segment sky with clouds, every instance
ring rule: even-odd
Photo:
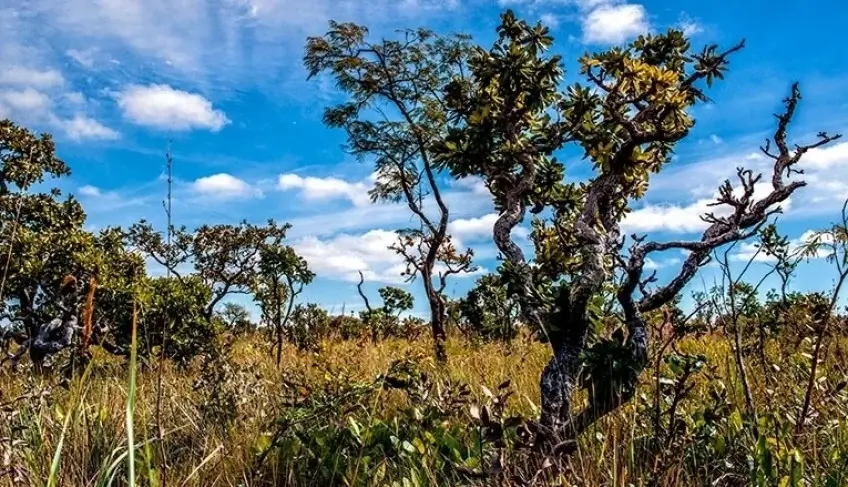
[[[336,311],[361,308],[355,287],[359,271],[364,271],[373,295],[377,286],[402,283],[403,265],[387,247],[394,241],[394,231],[413,222],[404,205],[370,203],[366,193],[373,181],[369,163],[356,161],[342,151],[343,133],[321,125],[322,108],[337,98],[330,81],[307,79],[301,61],[306,36],[323,34],[329,19],[366,23],[375,36],[392,34],[392,29],[425,26],[441,32],[464,31],[486,46],[492,41],[500,12],[509,7],[522,17],[550,25],[557,40],[555,50],[566,59],[566,82],[578,80],[574,61],[585,52],[628,41],[638,35],[677,26],[692,36],[693,45],[729,45],[745,37],[748,47],[733,58],[729,75],[709,92],[713,102],[695,109],[697,124],[690,138],[678,147],[672,164],[653,180],[651,189],[624,223],[625,231],[647,233],[655,239],[694,237],[705,227],[699,219],[721,181],[734,175],[736,166],[769,169],[757,148],[774,128],[774,118],[793,81],[799,81],[804,95],[791,135],[798,142],[812,141],[817,131],[848,132],[848,54],[834,39],[843,28],[848,6],[839,0],[804,2],[752,0],[735,2],[584,0],[309,0],[20,0],[0,3],[0,116],[55,135],[61,157],[71,165],[74,174],[59,185],[83,201],[91,229],[130,224],[142,218],[164,227],[164,150],[173,139],[174,173],[174,217],[177,224],[261,222],[271,218],[293,224],[289,239],[319,276],[304,296]],[[809,152],[803,165],[808,186],[794,196],[780,219],[781,230],[794,240],[835,220],[848,193],[848,141]],[[480,273],[498,266],[490,232],[495,218],[490,198],[477,181],[445,181],[446,200],[452,211],[451,232],[460,245],[474,247]],[[825,262],[814,262],[802,271],[794,285],[802,290],[825,289],[831,284]],[[650,262],[661,278],[672,276],[684,255],[671,252]],[[587,164],[567,150],[562,154],[571,177],[587,178]],[[474,276],[453,279],[447,291],[460,295],[473,283]],[[419,283],[412,283],[418,314],[426,310]],[[691,286],[700,288],[715,277],[707,267]],[[736,262],[750,254],[750,247],[740,247]],[[516,236],[527,248],[526,231]]]

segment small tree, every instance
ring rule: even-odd
[[[378,293],[383,301],[383,306],[373,309],[362,287],[364,283],[364,276],[360,271],[360,280],[357,289],[364,302],[366,309],[360,312],[360,318],[364,326],[370,330],[372,343],[376,343],[381,335],[386,336],[393,328],[397,328],[400,323],[400,314],[413,308],[414,304],[414,298],[410,293],[397,287],[389,286],[378,289]]]
[[[444,341],[446,337],[444,300],[438,282],[452,273],[461,272],[470,266],[471,249],[458,257],[447,233],[449,210],[437,180],[430,147],[444,135],[447,119],[444,109],[443,89],[455,74],[459,74],[470,51],[467,36],[440,37],[425,29],[403,31],[401,40],[366,41],[368,29],[360,25],[332,22],[326,36],[308,38],[304,62],[311,77],[327,71],[335,78],[340,89],[349,96],[349,100],[325,111],[324,120],[328,126],[344,129],[348,137],[348,150],[357,157],[374,157],[377,180],[370,194],[373,201],[404,202],[418,221],[418,228],[399,231],[399,241],[391,247],[406,259],[409,279],[421,276],[431,312],[431,324],[436,357],[441,361],[445,359]],[[439,276],[433,269],[443,256],[455,270]],[[429,196],[435,204],[435,212],[428,212],[424,202]]]
[[[216,336],[223,330],[220,323],[213,319],[207,319],[203,311],[213,296],[212,289],[198,275],[183,275],[179,277],[156,277],[144,280],[139,287],[140,329],[137,338],[140,350],[150,355],[164,355],[185,366],[193,358],[213,351]],[[128,348],[131,342],[131,321],[120,330],[117,341]],[[162,333],[167,333],[168,340],[165,349],[161,349]]]
[[[293,248],[274,244],[262,247],[259,257],[259,271],[253,286],[254,299],[258,304],[262,312],[263,320],[274,329],[274,347],[276,351],[276,360],[279,367],[281,360],[285,327],[291,315],[297,296],[301,294],[304,287],[310,283],[315,275],[308,269],[307,262],[301,257],[296,254]]]
[[[253,325],[250,319],[250,314],[244,306],[236,303],[228,302],[223,304],[223,308],[218,314],[220,318],[230,330],[237,334],[245,333],[253,329]]]
[[[227,296],[255,292],[258,280],[267,279],[269,266],[277,265],[275,258],[289,258],[292,251],[282,244],[290,224],[279,225],[273,220],[269,220],[266,225],[255,225],[244,221],[237,225],[203,225],[191,233],[184,227],[172,230],[172,239],[170,244],[143,219],[126,232],[127,242],[140,252],[168,269],[177,281],[182,282],[187,289],[197,287],[188,279],[196,279],[212,292],[204,303],[199,303],[195,312],[211,327],[216,306]],[[189,273],[181,269],[188,267]]]
[[[265,226],[254,225],[244,221],[237,225],[202,225],[191,233],[184,227],[173,230],[172,244],[168,244],[161,233],[157,232],[147,221],[143,220],[130,227],[126,234],[127,241],[131,246],[167,269],[180,281],[190,274],[197,275],[212,291],[212,296],[199,312],[206,319],[211,321],[216,305],[229,295],[250,293],[259,269],[261,250],[270,246],[280,245],[291,225],[279,225],[271,219]],[[186,267],[192,270],[188,272],[181,269]]]
[[[763,176],[741,168],[736,173],[741,186],[737,192],[728,179],[720,188],[716,204],[721,210],[702,217],[708,226],[699,240],[655,242],[634,235],[626,252],[619,222],[629,213],[629,200],[641,198],[648,189],[649,175],[665,168],[675,143],[687,136],[694,123],[688,111],[694,105],[707,99],[698,85],[722,79],[730,55],[743,47],[741,43],[721,53],[715,45],[694,53],[682,32],[673,30],[661,35],[641,36],[626,47],[581,57],[580,68],[589,85],[574,83],[562,94],[557,89],[563,73],[558,57],[543,54],[553,42],[547,27],[527,25],[508,11],[503,14],[494,46],[469,60],[470,76],[451,85],[448,100],[456,126],[438,151],[440,160],[458,177],[473,175],[483,177],[501,213],[493,229],[494,242],[507,260],[506,271],[528,322],[538,324],[548,334],[554,353],[541,378],[543,438],[569,440],[634,396],[637,379],[647,362],[648,337],[643,315],[673,300],[717,247],[751,237],[804,181],[786,182],[805,152],[839,138],[821,133],[819,142],[790,149],[786,140],[788,127],[800,99],[799,87],[794,84],[771,144],[761,150],[774,161],[770,193],[755,201],[754,188]],[[597,298],[614,295],[628,336],[587,343],[598,308]],[[587,183],[563,184],[564,166],[550,155],[570,142],[578,145],[594,166],[595,174]],[[676,249],[690,252],[676,276],[666,284],[651,290],[652,276],[644,276],[646,258],[653,253]],[[553,213],[547,221],[539,219],[534,226],[538,271],[534,272],[510,234],[523,220],[529,206],[536,213],[549,206]],[[589,404],[579,412],[572,411],[571,397],[578,382],[589,391]]]
[[[308,303],[306,304],[298,304],[291,314],[291,320],[292,324],[287,330],[291,340],[298,349],[309,351],[318,351],[320,340],[327,337],[330,331],[329,327],[331,322],[328,312],[315,303]]]
[[[487,339],[497,339],[507,342],[513,339],[516,335],[518,330],[519,308],[518,301],[508,295],[507,288],[500,275],[488,274],[479,278],[474,286],[460,302],[459,307],[462,318],[467,324],[471,332]]]
[[[399,320],[400,314],[413,308],[414,304],[414,298],[409,292],[397,287],[389,286],[378,289],[378,293],[383,301],[383,308],[387,315],[393,316],[397,320]]]

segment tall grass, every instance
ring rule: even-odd
[[[286,347],[279,371],[262,335],[237,338],[228,353],[210,364],[194,363],[184,370],[165,362],[161,414],[166,433],[160,448],[143,449],[157,440],[155,413],[156,369],[132,352],[128,362],[98,353],[67,391],[47,379],[39,385],[24,373],[0,375],[3,397],[15,397],[40,388],[50,395],[16,403],[17,415],[0,418],[0,436],[20,440],[10,458],[16,474],[0,477],[0,485],[89,487],[156,485],[155,468],[168,464],[168,481],[177,486],[414,485],[511,485],[516,477],[547,479],[550,485],[650,485],[670,486],[731,485],[848,485],[844,465],[848,464],[848,397],[839,386],[848,371],[836,352],[845,344],[833,341],[819,371],[818,389],[806,435],[795,439],[789,426],[803,399],[805,359],[812,342],[791,351],[774,342],[767,351],[769,382],[752,366],[751,385],[761,436],[749,424],[730,340],[720,335],[684,340],[675,347],[680,354],[704,354],[707,366],[686,385],[692,392],[679,401],[675,422],[664,416],[658,431],[652,421],[656,380],[646,371],[638,400],[605,419],[581,438],[578,451],[554,474],[553,467],[536,464],[524,450],[505,451],[503,472],[512,476],[496,481],[462,476],[462,470],[482,471],[492,451],[480,437],[482,429],[469,404],[451,405],[462,383],[469,385],[469,402],[492,409],[489,393],[508,377],[512,391],[503,416],[535,417],[539,410],[538,375],[550,355],[546,345],[518,340],[511,344],[473,343],[454,336],[448,342],[449,362],[444,369],[434,364],[428,340],[389,339],[376,344],[326,340],[317,354]],[[430,385],[417,396],[379,386],[393,362],[406,360],[425,373]],[[663,365],[663,385],[675,379]],[[651,446],[656,438],[663,438],[662,448]],[[799,473],[796,459],[803,459],[804,471]],[[667,435],[674,427],[681,430],[677,437]],[[798,474],[806,483],[791,482]],[[663,402],[674,398],[663,392]]]
[[[135,300],[133,302],[132,320],[131,341],[131,351],[129,369],[129,383],[128,396],[126,408],[126,425],[128,460],[128,483],[130,487],[135,487],[135,453],[134,422],[136,390],[137,350],[137,308]]]

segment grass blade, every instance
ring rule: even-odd
[[[133,301],[132,326],[129,380],[129,388],[126,412],[126,422],[128,449],[127,462],[128,460],[128,483],[129,487],[135,487],[135,453],[133,420],[135,407],[136,385],[137,345],[137,309],[135,299]]]

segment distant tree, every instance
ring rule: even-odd
[[[329,327],[331,322],[328,312],[315,303],[308,303],[306,304],[298,304],[294,309],[291,315],[291,326],[286,329],[292,343],[300,350],[313,351],[318,351],[320,340],[327,337],[330,331]]]
[[[475,285],[459,303],[459,309],[462,318],[469,328],[470,332],[488,339],[496,339],[506,341],[513,339],[518,332],[519,308],[518,301],[508,295],[507,288],[501,277],[496,274],[488,274],[479,278]]]
[[[441,37],[426,29],[403,31],[401,40],[366,41],[368,29],[357,24],[332,22],[325,36],[308,38],[304,60],[310,78],[328,71],[335,79],[340,89],[348,95],[348,101],[325,110],[324,121],[328,126],[344,129],[347,134],[349,152],[361,158],[374,158],[377,179],[370,195],[374,201],[404,202],[415,216],[418,225],[399,232],[398,242],[391,247],[407,261],[406,275],[411,279],[421,276],[431,313],[430,321],[437,360],[444,360],[445,320],[444,296],[440,290],[447,276],[470,269],[472,251],[458,252],[451,244],[447,230],[450,213],[437,180],[438,176],[431,153],[431,146],[445,134],[447,118],[444,108],[443,90],[453,77],[460,72],[470,51],[469,37],[461,35]],[[439,274],[434,269],[442,259],[449,269]],[[425,197],[434,201],[435,212],[425,207]]]
[[[276,358],[278,367],[281,361],[285,329],[294,307],[295,301],[302,292],[305,286],[309,284],[315,276],[309,269],[306,261],[295,253],[294,248],[275,244],[262,247],[259,254],[259,270],[253,285],[254,300],[259,306],[262,313],[263,321],[274,330],[274,347],[276,351]]]
[[[250,319],[250,313],[244,306],[236,303],[226,302],[218,314],[222,321],[226,324],[227,328],[238,334],[244,333],[252,329],[253,325]]]
[[[237,225],[222,224],[216,225],[202,225],[192,232],[183,227],[174,230],[171,245],[147,221],[143,220],[130,227],[126,234],[127,241],[130,246],[169,270],[178,279],[183,280],[185,275],[195,275],[212,290],[212,296],[199,312],[205,319],[211,320],[216,304],[229,295],[250,293],[259,269],[260,250],[270,245],[281,245],[290,224],[279,225],[271,219],[265,226],[254,225],[244,221]]]
[[[206,301],[198,302],[194,313],[204,320],[207,329],[212,326],[215,308],[227,295],[257,293],[257,283],[268,278],[269,268],[276,264],[275,258],[289,258],[292,251],[282,244],[290,224],[280,225],[270,219],[266,225],[255,225],[244,221],[237,225],[202,225],[191,233],[184,227],[173,229],[171,244],[146,221],[142,220],[130,227],[126,234],[127,244],[171,271],[176,281],[184,284],[186,292],[198,297],[196,281],[209,289],[210,293]],[[264,288],[259,285],[261,295]]]
[[[364,283],[364,275],[360,271],[360,281],[357,287],[358,291],[364,302],[366,309],[360,312],[360,318],[364,326],[370,329],[372,342],[376,343],[381,336],[387,336],[393,329],[398,327],[400,323],[400,314],[413,308],[414,304],[414,298],[410,293],[397,287],[389,286],[378,289],[378,293],[383,301],[383,305],[378,307],[372,307],[370,302],[362,287]]]
[[[838,138],[822,133],[818,142],[789,148],[786,132],[801,95],[794,84],[771,144],[761,148],[774,162],[769,193],[755,201],[753,188],[763,177],[741,167],[737,172],[740,187],[735,191],[729,180],[719,188],[718,211],[703,216],[707,227],[699,240],[655,242],[634,235],[626,252],[619,222],[628,214],[630,200],[645,196],[650,174],[663,170],[676,143],[688,135],[694,123],[688,109],[707,98],[698,85],[723,78],[730,55],[743,47],[741,43],[721,53],[715,45],[694,53],[683,33],[674,29],[659,35],[642,36],[624,48],[617,47],[580,58],[580,72],[589,84],[575,83],[562,92],[558,91],[563,72],[559,57],[544,54],[553,41],[546,26],[530,26],[506,10],[497,31],[499,36],[490,50],[479,50],[469,62],[469,76],[450,85],[448,102],[454,127],[437,152],[438,158],[456,177],[483,177],[500,213],[493,230],[494,241],[506,259],[505,271],[527,321],[541,327],[549,337],[555,355],[541,375],[541,438],[560,445],[574,445],[573,438],[602,417],[633,398],[638,377],[646,365],[648,340],[643,314],[660,308],[678,294],[717,247],[752,236],[804,182],[783,179],[794,171],[804,153]],[[587,342],[598,309],[597,297],[615,295],[627,334]],[[646,259],[652,253],[675,249],[689,251],[686,260],[674,278],[665,285],[652,287],[654,275],[644,276]],[[572,142],[581,148],[596,171],[587,183],[563,183],[565,167],[551,155]],[[550,207],[551,217],[535,221],[536,269],[531,268],[510,234],[523,220],[528,209],[537,214]],[[578,384],[590,391],[587,408],[572,412],[571,396]]]
[[[387,315],[392,316],[398,321],[401,313],[412,309],[414,305],[414,298],[409,292],[400,288],[391,286],[388,286],[378,289],[378,293],[383,301],[383,309]]]
[[[199,275],[187,274],[180,277],[165,276],[146,279],[139,286],[138,297],[140,328],[137,339],[141,351],[150,355],[164,355],[185,366],[194,357],[213,352],[216,337],[223,329],[216,319],[207,319],[203,312],[213,295],[212,289]],[[118,342],[129,346],[131,338],[131,327],[125,326],[117,338]],[[165,349],[161,349],[163,330],[168,337]]]

